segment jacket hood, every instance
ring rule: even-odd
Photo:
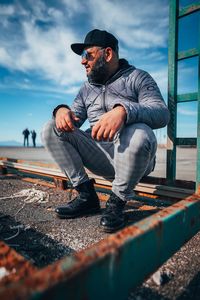
[[[118,78],[124,73],[131,68],[131,69],[135,69],[135,67],[130,65],[126,59],[119,59],[119,67],[115,74],[114,74],[108,79],[106,83],[109,82],[109,83],[117,79]]]
[[[128,62],[127,60],[122,58],[123,59],[119,59],[119,71],[121,69],[125,69],[129,67],[131,67],[131,66]]]

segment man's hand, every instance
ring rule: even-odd
[[[63,107],[61,107],[56,113],[56,115],[55,120],[57,129],[61,130],[62,131],[69,131],[67,132],[73,131],[75,127],[74,126],[73,121],[77,121],[79,120],[71,110],[67,108]]]
[[[93,127],[92,130],[92,138],[93,138],[99,141],[102,140],[108,140],[112,141],[117,131],[121,128],[125,121],[126,117],[126,112],[123,106],[117,106],[110,111],[102,115],[101,117]]]

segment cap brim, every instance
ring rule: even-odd
[[[71,44],[71,47],[72,51],[79,55],[81,55],[85,47],[86,48],[88,46],[90,46],[90,44],[78,43],[74,43],[76,44]]]

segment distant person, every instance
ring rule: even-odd
[[[30,131],[28,129],[27,127],[22,133],[24,136],[24,148],[27,143],[27,148],[29,145],[29,139]]]
[[[37,135],[34,129],[33,131],[31,131],[32,138],[33,146],[34,147],[36,147],[36,137]]]

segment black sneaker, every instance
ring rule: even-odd
[[[126,222],[124,213],[123,212],[126,202],[122,200],[116,195],[113,192],[110,196],[110,197],[106,204],[106,208],[104,213],[100,221],[101,228],[106,232],[110,233],[118,230],[125,226]]]
[[[65,205],[57,207],[55,210],[56,213],[59,218],[72,218],[93,214],[98,213],[100,210],[100,206],[98,197],[94,188],[94,182],[95,181],[91,180],[81,184],[75,188],[79,193],[79,194],[76,198],[69,202]]]

